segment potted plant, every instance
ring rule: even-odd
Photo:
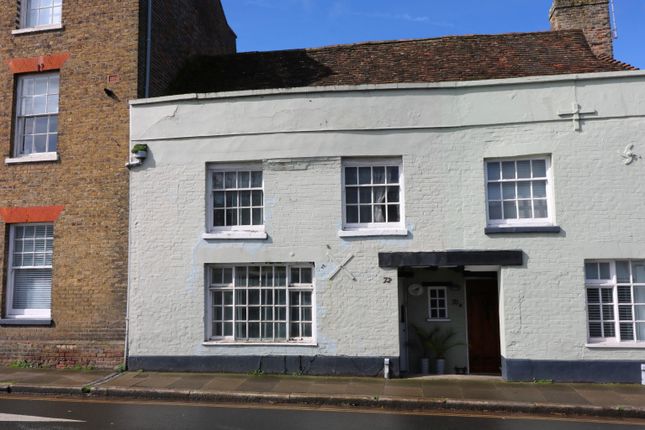
[[[422,373],[429,374],[429,357],[434,354],[437,374],[445,374],[445,360],[447,352],[451,349],[456,346],[463,344],[454,340],[456,333],[453,329],[442,330],[440,327],[434,327],[428,331],[426,331],[416,326],[412,326],[424,352],[424,356],[421,360]]]
[[[131,151],[137,159],[142,160],[146,158],[148,153],[148,145],[146,144],[135,144],[132,149]]]

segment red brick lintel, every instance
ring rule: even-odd
[[[34,57],[24,58],[14,58],[7,61],[8,65],[12,73],[16,74],[23,73],[42,72],[52,70],[57,70],[61,69],[63,65],[70,57],[70,53],[66,52],[54,54]]]
[[[17,223],[28,223],[49,222],[53,222],[57,220],[64,209],[64,206],[40,206],[42,207],[12,208],[0,208],[0,217],[4,223],[10,224]]]

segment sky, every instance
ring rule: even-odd
[[[238,52],[276,50],[312,47],[368,41],[436,37],[450,35],[477,34],[491,34],[513,32],[545,31],[549,29],[548,12],[552,0],[278,0],[222,0],[229,23],[238,36]],[[617,37],[615,41],[615,58],[645,70],[645,0],[614,0]]]

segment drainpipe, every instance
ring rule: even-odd
[[[151,54],[152,32],[152,16],[153,8],[152,4],[153,0],[148,0],[147,4],[147,8],[146,45],[146,62],[145,67],[146,71],[145,82],[145,87],[144,94],[145,98],[149,98],[150,88],[150,78],[151,74],[150,70],[151,64]]]

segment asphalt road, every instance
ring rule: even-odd
[[[0,429],[152,429],[159,430],[170,429],[275,430],[342,430],[346,429],[393,430],[456,430],[460,429],[495,430],[521,429],[582,430],[645,429],[645,422],[612,420],[567,420],[554,418],[418,414],[349,409],[345,410],[312,408],[312,409],[258,406],[248,405],[237,407],[219,405],[121,401],[117,402],[64,400],[21,399],[0,397]]]

